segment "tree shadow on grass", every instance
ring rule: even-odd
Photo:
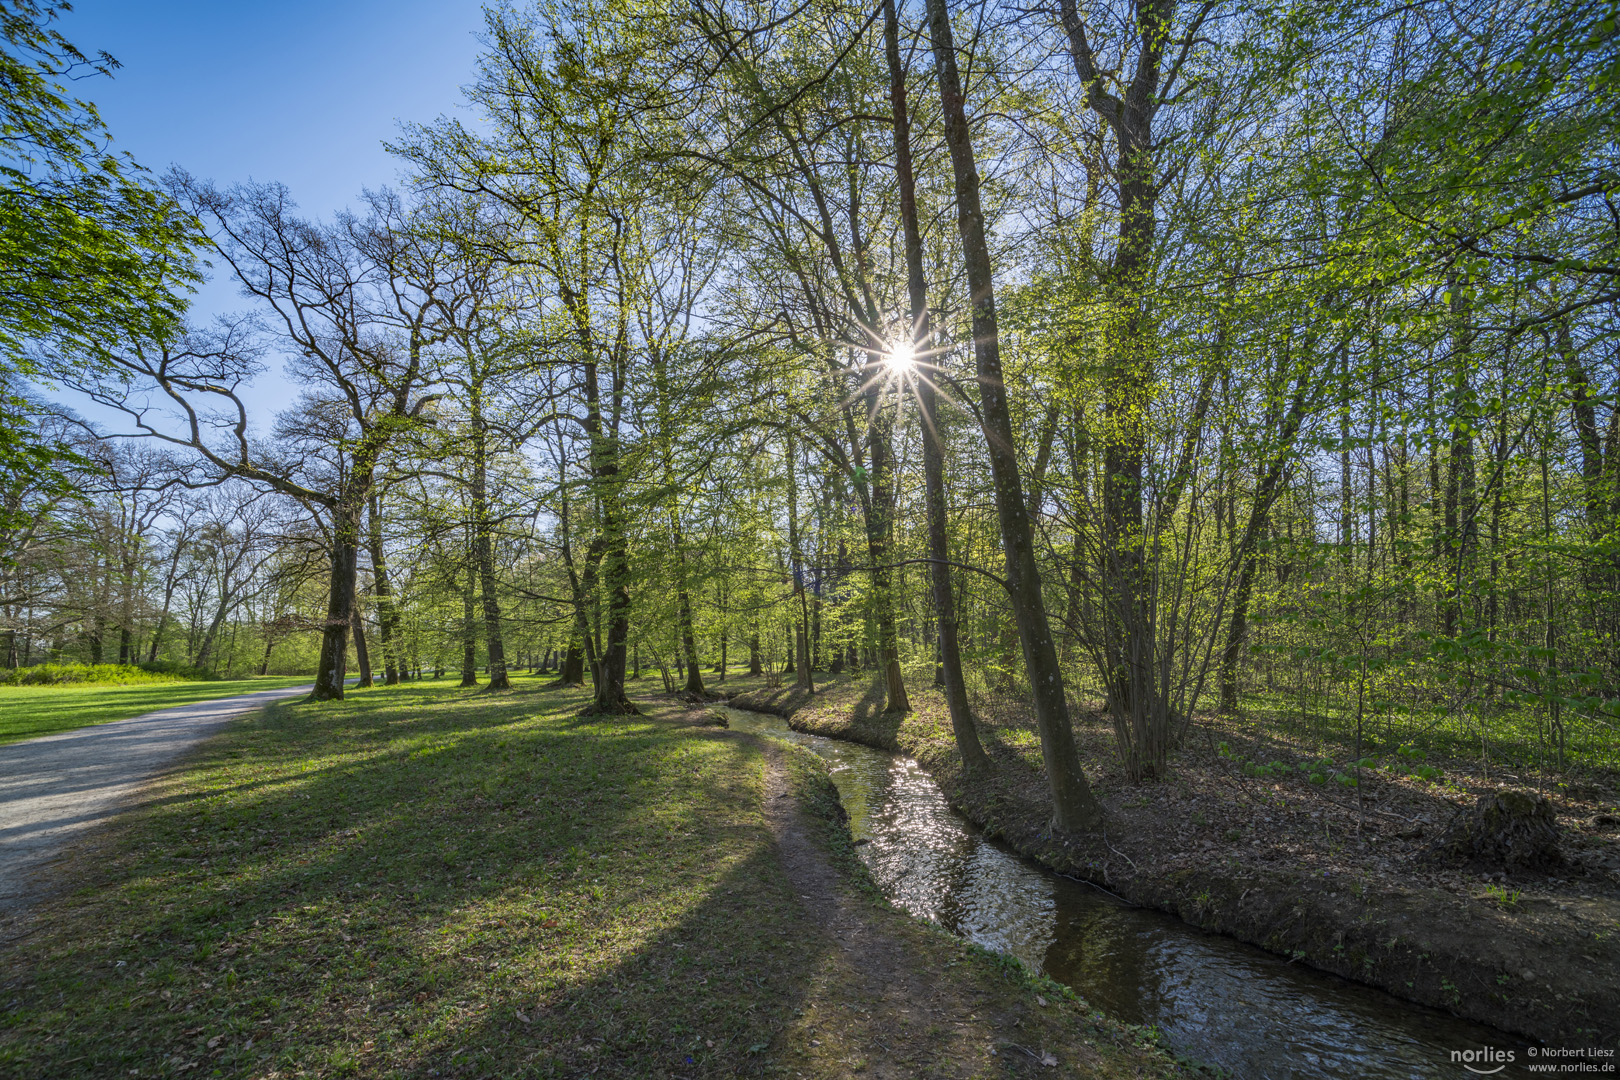
[[[608,722],[533,720],[533,701],[485,698],[474,711],[438,708],[458,692],[424,690],[333,706],[292,705],[220,739],[112,842],[94,888],[50,909],[44,931],[8,956],[7,1000],[15,999],[0,1038],[0,1063],[20,1076],[160,1075],[196,1063],[199,1074],[260,1075],[273,1069],[317,1075],[757,1075],[773,1038],[804,994],[823,947],[782,875],[758,807],[757,750],[643,718]],[[409,733],[378,754],[373,734],[405,717]]]

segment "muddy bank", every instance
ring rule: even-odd
[[[812,697],[791,689],[743,693],[731,704],[786,717],[795,729],[906,754],[930,770],[953,806],[989,834],[1049,868],[1101,885],[1126,899],[1402,997],[1553,1044],[1612,1045],[1620,1038],[1620,892],[1611,873],[1604,813],[1581,816],[1579,803],[1559,804],[1573,863],[1563,875],[1488,881],[1426,853],[1449,813],[1474,795],[1458,783],[1440,791],[1369,778],[1363,800],[1353,806],[1300,785],[1234,776],[1221,751],[1179,753],[1172,781],[1149,786],[1126,784],[1108,768],[1107,731],[1082,719],[1074,727],[1110,820],[1098,836],[1054,839],[1032,725],[1015,710],[980,709],[981,733],[998,769],[989,781],[968,781],[961,773],[942,704],[931,691],[915,695],[917,711],[901,719],[882,714],[880,689],[835,682]]]

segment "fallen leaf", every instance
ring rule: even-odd
[[[532,1019],[519,1009],[515,1013],[516,1019],[521,1023],[527,1025],[532,1023]]]
[[[1046,1007],[1049,1004],[1047,1000],[1044,996],[1038,994],[1036,998],[1037,1004],[1042,1007]]]
[[[224,1040],[225,1036],[223,1035],[217,1035],[207,1041],[207,1048],[211,1050],[214,1049]]]
[[[1043,1051],[1041,1057],[1041,1064],[1046,1067],[1054,1067],[1058,1065],[1058,1059],[1050,1051]]]
[[[559,924],[557,919],[549,919],[542,922],[541,925],[544,928],[556,928]]]

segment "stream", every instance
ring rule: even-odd
[[[1156,1027],[1175,1054],[1223,1067],[1244,1080],[1334,1077],[1389,1078],[1468,1077],[1492,1067],[1476,1065],[1473,1072],[1452,1061],[1452,1052],[1488,1047],[1514,1051],[1514,1063],[1490,1076],[1525,1077],[1528,1043],[1513,1035],[1400,1000],[1385,992],[1295,964],[1234,939],[1211,934],[1166,914],[1127,905],[1084,883],[1047,871],[995,844],[949,807],[939,787],[917,763],[898,755],[794,731],[780,717],[718,706],[732,728],[805,746],[825,759],[850,819],[850,827],[871,875],[892,904],[986,948],[1017,957],[1028,968],[1064,984],[1117,1020]]]

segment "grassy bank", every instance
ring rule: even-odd
[[[73,863],[78,891],[39,913],[35,931],[5,955],[0,1018],[0,1074],[21,1077],[171,1076],[700,1076],[776,1074],[785,1060],[807,1076],[849,1076],[850,1064],[829,1058],[810,1020],[845,1015],[828,936],[783,875],[761,807],[763,749],[752,740],[687,721],[675,705],[639,718],[580,719],[581,691],[481,693],[439,683],[356,692],[341,704],[286,703],[232,727],[164,785],[149,809]],[[972,1000],[1019,1009],[1037,990],[1021,973],[918,926],[933,946],[940,981],[971,981]],[[1125,1032],[1068,1005],[1089,1075],[1158,1074],[1165,1060]],[[794,770],[806,801],[832,823],[824,782],[802,767]],[[1022,1054],[987,1056],[1018,1073]]]
[[[1450,820],[1485,792],[1524,784],[1521,776],[1471,773],[1465,760],[1433,758],[1432,776],[1413,772],[1397,757],[1360,769],[1357,788],[1340,784],[1315,747],[1288,743],[1264,725],[1209,720],[1171,758],[1169,779],[1160,783],[1130,784],[1119,767],[1107,717],[1081,712],[1073,724],[1084,767],[1108,815],[1106,835],[1054,836],[1039,738],[1026,703],[1006,698],[975,701],[980,737],[997,768],[989,778],[969,778],[961,769],[943,700],[935,690],[913,688],[910,714],[885,714],[881,681],[825,679],[812,697],[791,688],[747,690],[732,704],[784,715],[800,730],[906,753],[929,770],[957,810],[1031,859],[1104,886],[1130,900],[1424,1004],[1552,1042],[1620,1037],[1620,800],[1604,782],[1547,791],[1562,828],[1569,863],[1558,872],[1489,880],[1434,853],[1432,845]]]
[[[166,708],[264,690],[298,686],[313,682],[312,676],[271,676],[219,681],[165,681],[131,685],[0,686],[0,744],[123,719]]]

